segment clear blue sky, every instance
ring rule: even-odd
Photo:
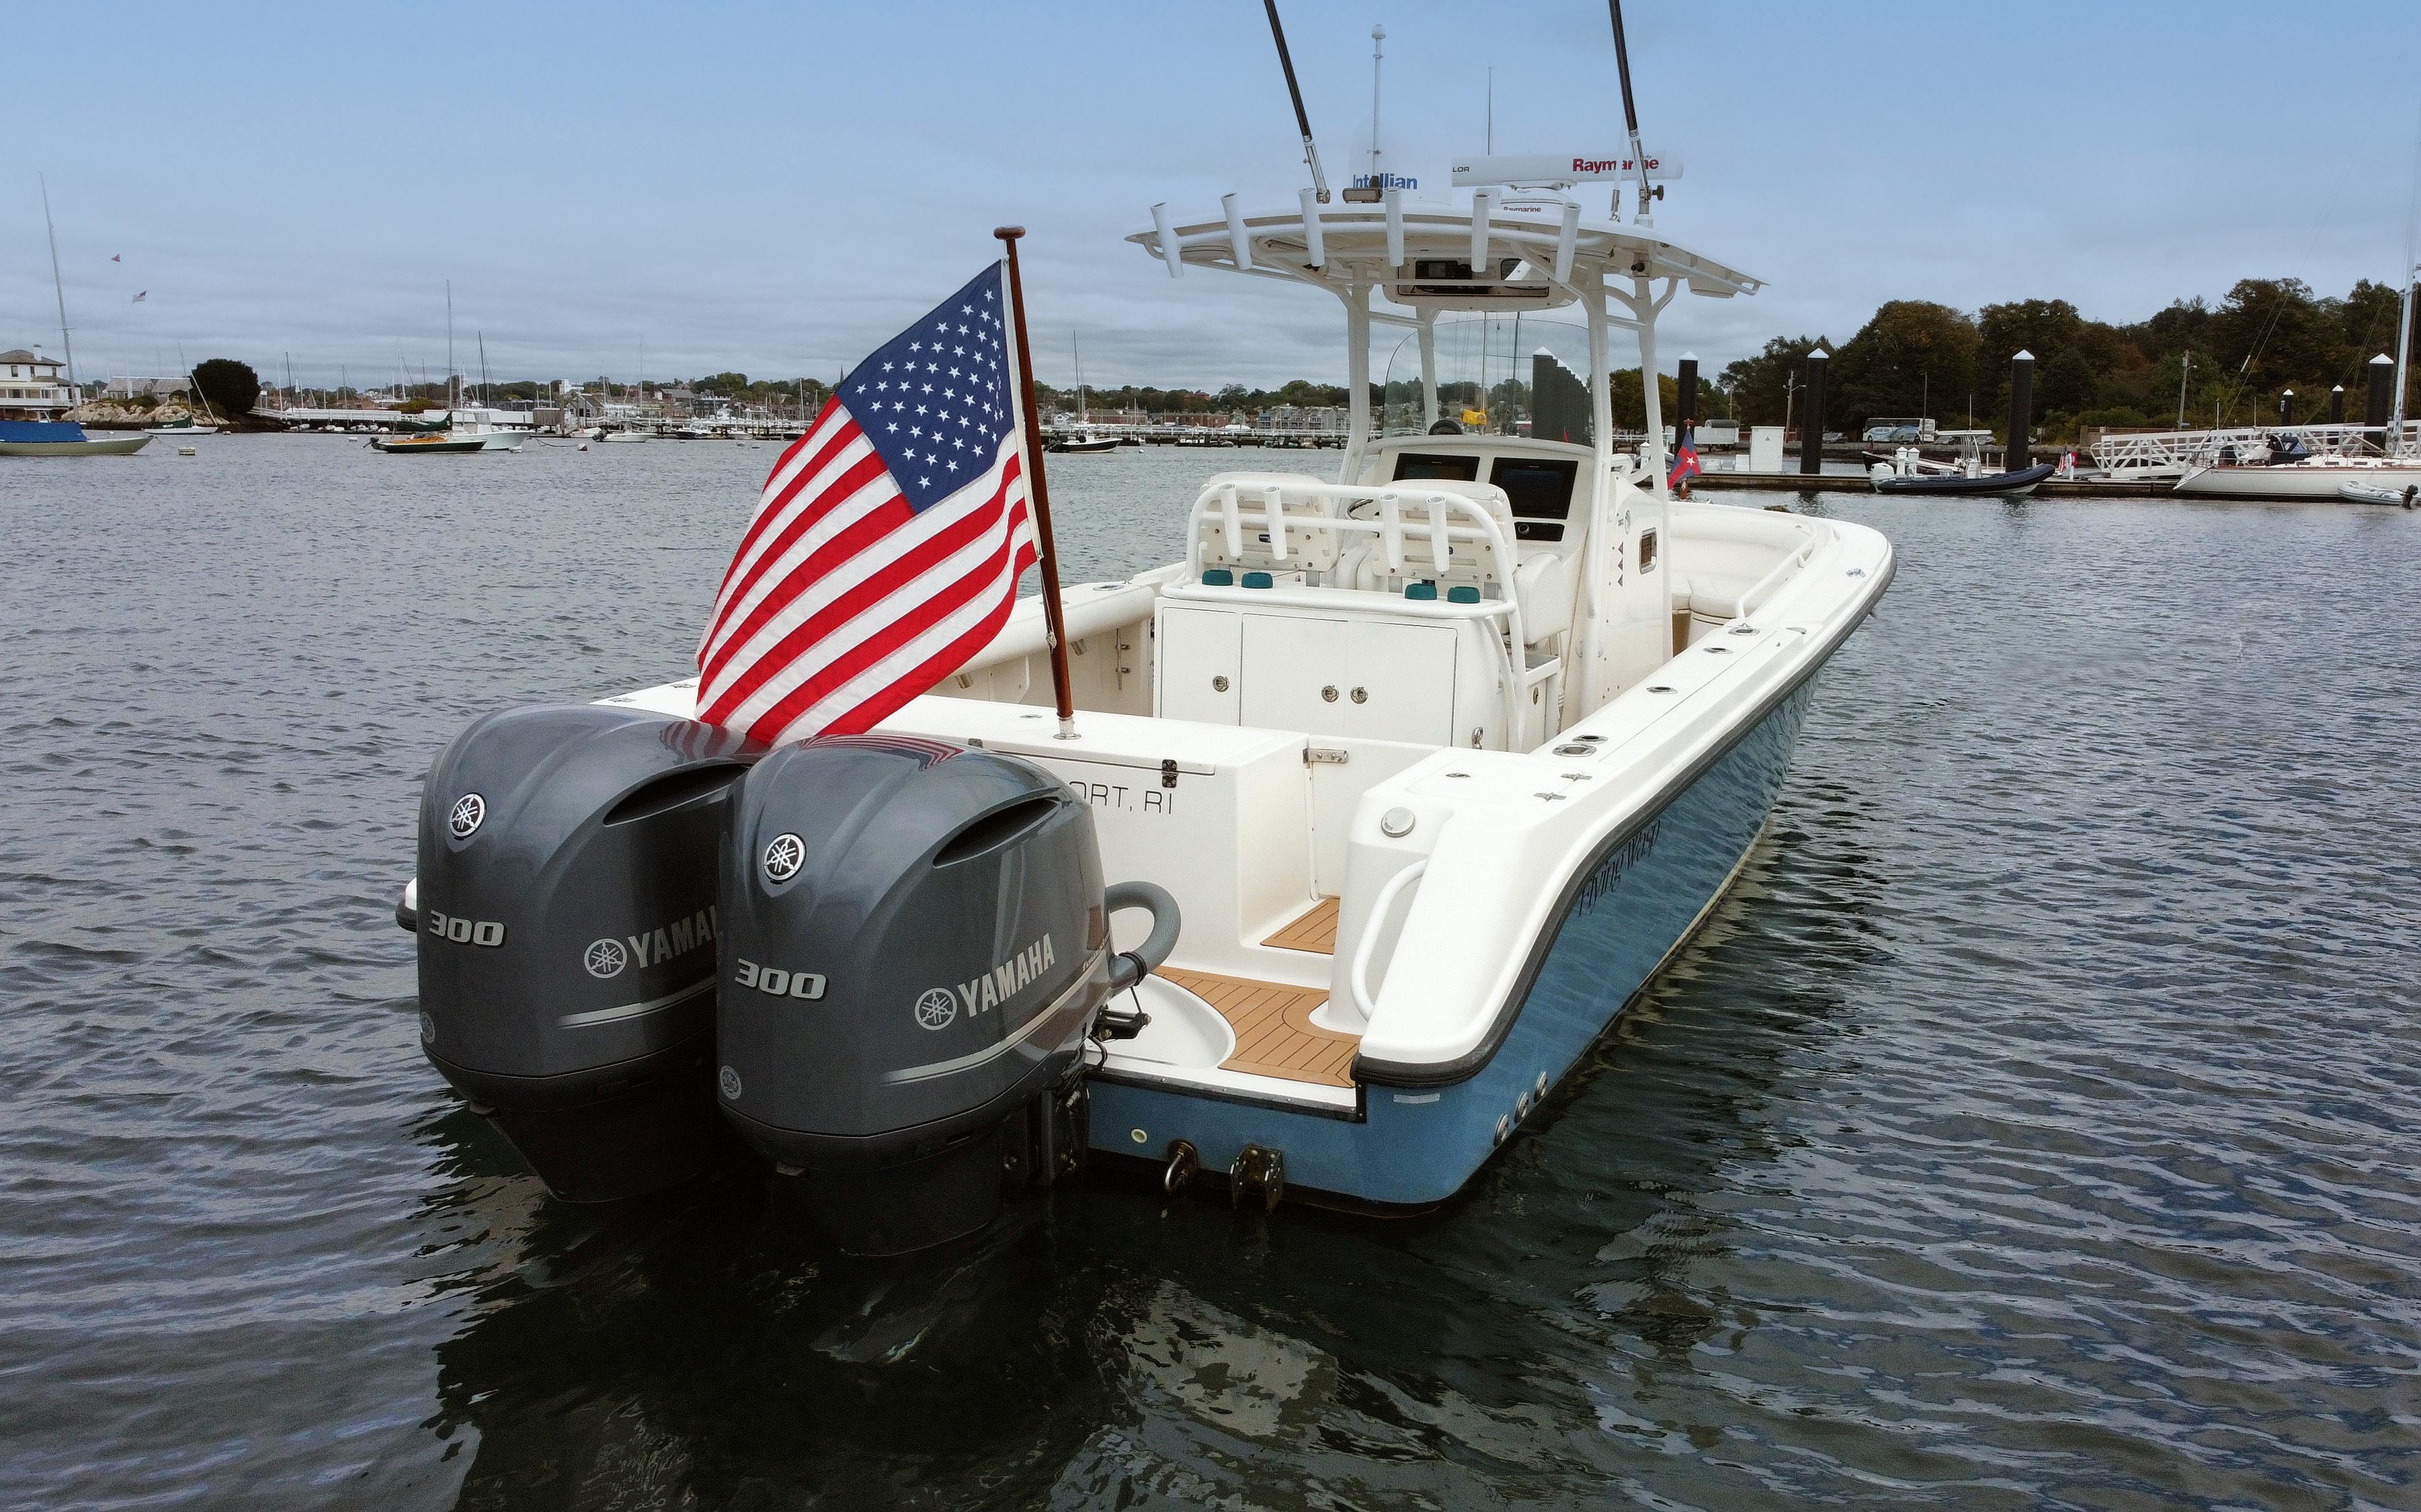
[[[1281,80],[1257,4],[1206,0],[1193,5],[513,6],[12,8],[5,25],[14,97],[0,187],[0,346],[58,340],[35,172],[47,173],[83,377],[230,354],[311,382],[387,381],[399,360],[443,368],[445,280],[452,279],[462,365],[479,330],[498,376],[639,375],[665,380],[735,366],[757,377],[833,376],[993,257],[992,225],[1024,223],[1040,376],[1064,382],[1075,330],[1093,382],[1342,380],[1334,302],[1258,281],[1167,275],[1123,238],[1159,199],[1204,214],[1230,189],[1251,205],[1287,203],[1304,179]],[[2019,297],[2062,297],[2101,319],[2135,320],[2181,294],[2215,299],[2240,275],[2300,275],[2324,293],[2393,275],[2406,239],[2421,95],[2421,3],[2365,0],[2319,11],[2234,2],[1703,4],[1632,0],[1631,49],[1649,148],[1685,158],[1659,230],[1772,281],[1757,299],[1677,303],[1663,340],[1718,366],[1780,333],[1847,336],[1887,297],[1930,298],[1964,308]],[[1294,0],[1281,8],[1332,179],[1342,179],[1369,146],[1369,25],[1387,27],[1386,164],[1442,189],[1448,156],[1480,144],[1487,66],[1494,65],[1497,149],[1554,151],[1617,142],[1621,120],[1603,5],[1577,0],[1508,7]]]

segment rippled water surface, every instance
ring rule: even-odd
[[[1898,583],[1826,677],[1770,836],[1730,901],[1555,1101],[1445,1211],[1383,1223],[1289,1207],[1265,1221],[1105,1180],[1029,1207],[974,1244],[903,1263],[840,1259],[755,1178],[608,1211],[554,1205],[417,1052],[411,941],[391,923],[424,766],[477,712],[676,677],[773,450],[706,443],[458,459],[384,458],[336,438],[219,438],[130,459],[0,462],[0,1503],[545,1506],[2421,1506],[2421,517],[2345,507],[1778,498],[1879,525],[1901,550]],[[1054,461],[1072,577],[1121,573],[1174,555],[1190,479],[1226,459],[1159,451]]]

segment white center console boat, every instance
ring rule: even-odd
[[[1820,670],[1873,609],[1895,569],[1890,544],[1856,523],[1668,498],[1654,384],[1648,389],[1644,457],[1615,449],[1610,341],[1627,330],[1653,372],[1657,315],[1674,296],[1752,293],[1756,280],[1644,230],[1583,221],[1578,205],[1551,192],[1503,201],[1485,189],[1468,205],[1355,204],[1158,225],[1133,238],[1169,270],[1272,276],[1328,292],[1344,306],[1353,437],[1335,479],[1289,472],[1217,473],[1187,494],[1184,558],[1126,581],[1072,585],[1062,594],[1076,708],[1072,739],[1057,733],[1041,601],[1026,599],[986,649],[880,726],[820,757],[884,798],[835,788],[764,833],[704,808],[819,740],[758,758],[694,719],[694,680],[630,693],[562,720],[657,719],[656,733],[591,729],[580,739],[644,744],[643,780],[595,784],[596,819],[561,820],[595,854],[679,819],[707,850],[679,899],[671,863],[634,860],[670,929],[560,924],[561,1013],[531,1032],[582,1070],[583,1097],[681,1045],[736,1122],[776,1066],[804,1064],[808,1050],[768,1051],[763,1036],[848,1034],[861,1017],[933,1059],[898,1069],[856,1040],[815,1052],[818,1094],[861,1105],[1023,1055],[1088,979],[1124,1016],[1118,1035],[1094,1034],[1038,1115],[980,1152],[975,1173],[1066,1159],[1065,1142],[1152,1163],[1173,1184],[1204,1168],[1264,1203],[1284,1190],[1347,1205],[1413,1208],[1451,1197],[1529,1117],[1721,898],[1768,821]],[[963,765],[954,783],[1007,813],[899,850],[900,887],[925,887],[971,854],[996,859],[1018,823],[1053,834],[1056,866],[1115,930],[1004,922],[1041,872],[1019,860],[877,952],[866,923],[780,959],[734,934],[773,904],[757,896],[844,843],[824,834]],[[504,915],[567,862],[534,860],[505,877],[485,913],[463,883],[406,904],[405,922],[466,948],[423,956],[423,1006],[440,1005],[483,943],[499,961],[534,929]],[[481,790],[449,752],[423,804],[422,885],[536,804],[578,817],[569,776]],[[1530,436],[1502,433],[1507,406],[1440,374],[1462,320],[1504,320],[1518,311]],[[1385,395],[1397,434],[1372,440],[1371,325],[1398,323],[1420,360]],[[522,1085],[445,1060],[465,1038],[429,1023],[430,1055],[485,1103]],[[1578,309],[1572,366],[1525,351],[1544,312]],[[915,1115],[948,1131],[1000,1118],[1007,1091]],[[961,932],[973,973],[912,965],[908,955]],[[1479,434],[1441,424],[1441,393],[1490,418]],[[1148,916],[1155,938],[1132,969],[1104,971]],[[537,1165],[557,1134],[507,1126]],[[984,765],[1042,775],[1046,800]]]

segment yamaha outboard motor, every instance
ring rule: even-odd
[[[1104,1012],[1109,997],[1166,959],[1179,922],[1173,900],[1147,883],[1104,890],[1089,807],[1045,770],[1023,759],[927,740],[873,735],[820,739],[772,752],[738,784],[724,862],[718,1017],[719,1092],[733,1125],[785,1173],[804,1176],[811,1208],[847,1251],[901,1254],[971,1232],[990,1221],[1003,1189],[1049,1184],[1081,1168],[1086,1139],[1083,1050],[1088,1035],[1132,1033],[1141,1022]],[[1154,913],[1153,936],[1134,953],[1111,954],[1108,912],[1134,905]]]
[[[617,1200],[694,1177],[726,1141],[712,1094],[717,865],[729,790],[761,751],[727,731],[662,714],[587,705],[526,708],[485,717],[458,738],[429,772],[422,805],[413,913],[398,914],[417,930],[422,1046],[439,1071],[493,1120],[556,1197],[582,1202]]]

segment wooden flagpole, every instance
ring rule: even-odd
[[[1043,448],[1037,408],[1017,248],[1018,240],[1025,233],[1021,226],[996,227],[994,235],[1005,243],[1016,347],[1027,478],[1039,542],[1042,591],[1059,727],[1056,739],[1077,740],[1073,718],[1074,709],[1065,634],[1059,576],[1043,466]]]

